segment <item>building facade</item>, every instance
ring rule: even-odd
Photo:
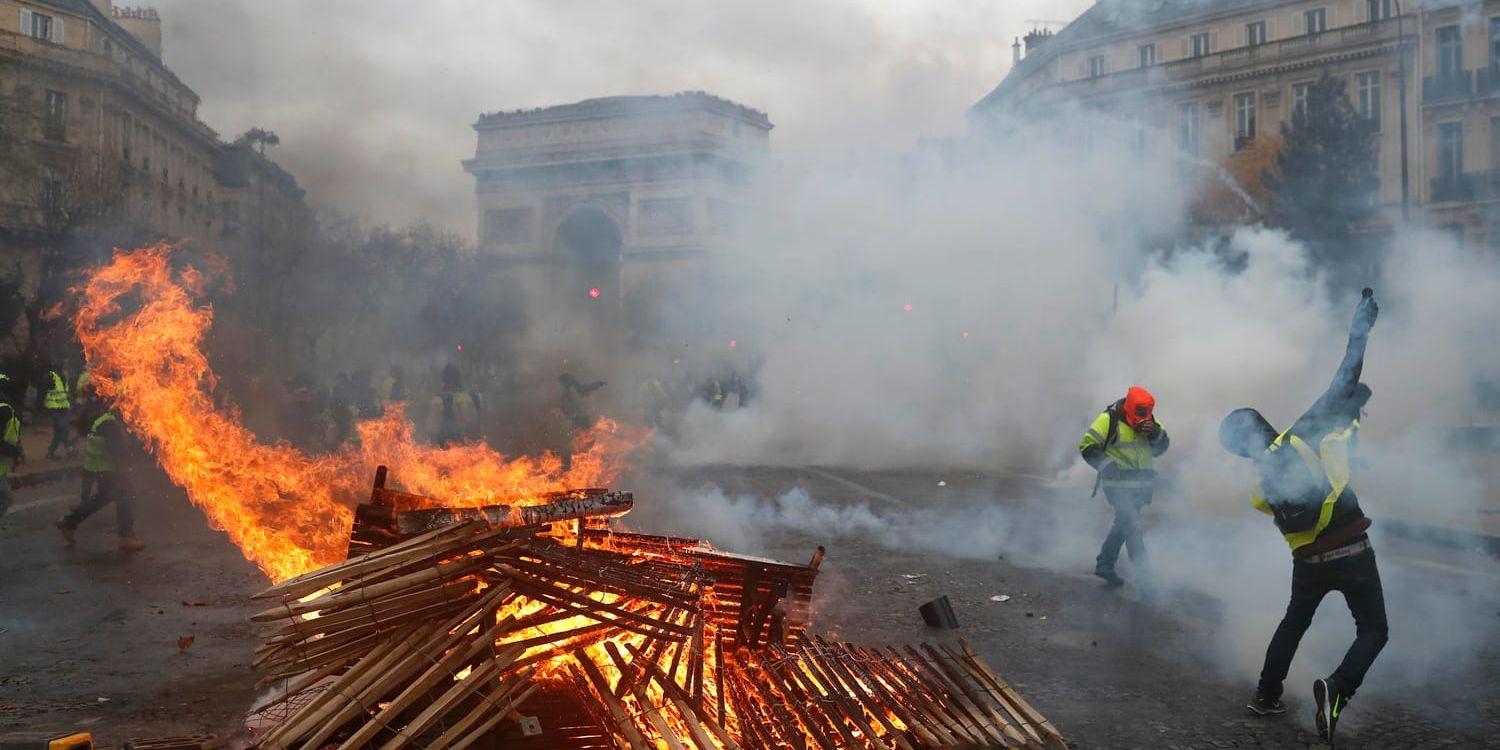
[[[768,159],[770,122],[766,114],[700,91],[664,96],[626,96],[595,99],[548,108],[482,115],[474,126],[478,139],[475,157],[462,165],[475,178],[481,251],[523,278],[536,299],[527,300],[535,310],[547,299],[563,300],[568,309],[587,296],[600,318],[636,318],[693,288],[693,280],[744,212],[753,181]]]
[[[1500,0],[1450,2],[1378,0],[1102,0],[1056,34],[1033,32],[1007,78],[972,109],[971,118],[981,128],[1012,114],[1028,115],[1077,104],[1106,110],[1140,129],[1140,148],[1186,160],[1221,163],[1260,136],[1278,133],[1305,99],[1308,84],[1325,72],[1344,79],[1351,103],[1376,129],[1381,218],[1371,224],[1388,226],[1401,216],[1404,202],[1411,217],[1451,229],[1473,242],[1500,243],[1494,203],[1500,202],[1500,118]],[[1402,138],[1402,93],[1407,135]]]
[[[260,251],[305,228],[312,220],[296,181],[242,140],[226,143],[197,117],[198,95],[163,64],[161,19],[152,9],[115,7],[109,0],[0,0],[0,274],[20,269],[24,296],[51,300],[61,294],[71,267],[103,258],[116,245],[191,238],[193,250],[236,256]]]
[[[18,122],[19,136],[29,140],[33,173],[0,180],[0,224],[15,232],[48,224],[48,210],[113,212],[152,234],[164,237],[209,237],[215,235],[217,134],[197,119],[198,96],[161,62],[160,19],[150,10],[113,8],[107,0],[0,0],[0,90]],[[127,31],[127,23],[148,41]]]

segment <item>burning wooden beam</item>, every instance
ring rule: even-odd
[[[251,618],[267,629],[255,661],[281,688],[258,706],[258,748],[415,749],[459,750],[492,740],[531,750],[590,748],[732,750],[782,747],[841,748],[1064,747],[1059,732],[983,662],[967,644],[879,651],[807,636],[815,565],[803,566],[721,552],[700,541],[611,532],[578,520],[629,510],[630,495],[599,490],[557,494],[544,506],[447,509],[426,498],[403,496],[377,482],[370,517],[383,518],[380,534],[366,534],[361,555],[272,587],[256,596],[270,605]]]

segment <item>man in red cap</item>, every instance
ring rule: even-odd
[[[1154,417],[1155,400],[1151,393],[1139,386],[1131,386],[1124,398],[1108,406],[1094,421],[1082,438],[1079,449],[1084,460],[1098,472],[1093,494],[1102,486],[1107,500],[1114,510],[1114,522],[1096,559],[1095,575],[1103,579],[1112,587],[1124,584],[1114,569],[1122,546],[1127,548],[1132,563],[1143,577],[1146,572],[1146,554],[1139,519],[1142,509],[1151,502],[1154,483],[1153,459],[1163,454],[1169,447],[1169,436]]]

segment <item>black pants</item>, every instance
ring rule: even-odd
[[[80,504],[63,517],[63,523],[74,530],[87,518],[113,501],[116,507],[117,534],[122,538],[132,537],[134,519],[132,499],[128,482],[123,471],[83,472]]]
[[[1150,502],[1150,496],[1136,491],[1117,497],[1107,495],[1107,499],[1114,510],[1114,521],[1096,559],[1096,570],[1114,571],[1122,546],[1126,548],[1133,565],[1142,572],[1147,561],[1140,518],[1144,506]]]
[[[1355,620],[1356,638],[1332,676],[1344,696],[1352,697],[1362,683],[1366,673],[1388,640],[1388,627],[1382,588],[1373,549],[1354,556],[1322,563],[1294,561],[1291,597],[1287,610],[1269,645],[1259,683],[1260,692],[1271,697],[1279,697],[1296,650],[1322,599],[1331,591],[1341,591]]]

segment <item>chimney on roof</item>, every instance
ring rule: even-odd
[[[147,7],[132,8],[112,7],[111,12],[113,20],[155,54],[158,58],[162,58],[162,34],[160,17],[155,9]]]
[[[1031,30],[1024,38],[1025,46],[1025,54],[1030,55],[1043,44],[1048,41],[1054,36],[1054,32],[1044,28]]]
[[[1018,36],[1014,41],[1012,46],[1013,56],[1013,64],[1018,64],[1022,58],[1022,44],[1020,39]]]

